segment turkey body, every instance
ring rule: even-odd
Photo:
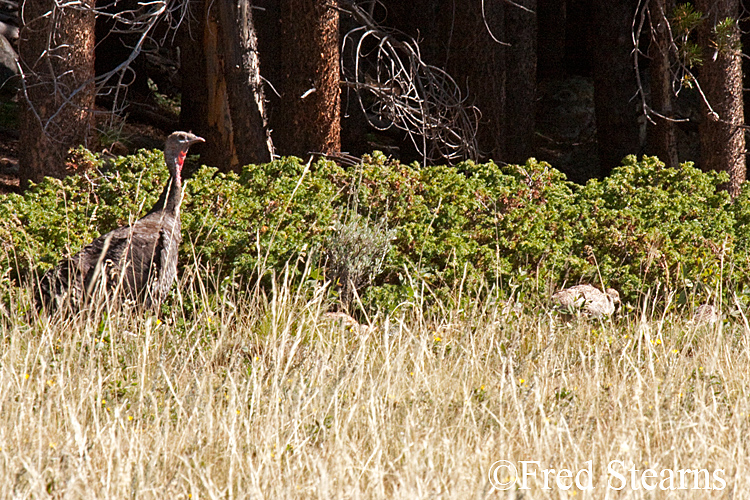
[[[178,249],[181,239],[180,204],[182,193],[181,169],[189,146],[204,139],[187,132],[175,132],[168,137],[165,149],[165,160],[170,171],[170,178],[154,208],[145,216],[131,225],[120,227],[99,237],[71,257],[62,261],[41,278],[37,292],[37,305],[52,311],[68,306],[74,311],[99,298],[116,301],[122,298],[129,298],[146,307],[157,307],[166,297],[175,279],[177,272]]]
[[[615,311],[620,302],[619,292],[610,288],[603,292],[591,285],[583,284],[571,287],[557,292],[551,297],[552,301],[555,306],[568,312],[579,311],[586,315],[599,318],[611,316]]]
[[[96,239],[71,258],[62,261],[42,278],[40,285],[41,296],[38,302],[51,309],[62,308],[68,301],[76,310],[96,294],[103,294],[110,298],[124,296],[132,298],[148,307],[161,303],[166,296],[176,276],[176,267],[181,234],[180,219],[169,214],[156,212],[148,215],[131,226],[120,227]]]

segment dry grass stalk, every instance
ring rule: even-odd
[[[592,459],[595,491],[578,493],[578,498],[605,498],[608,462],[617,459],[638,469],[723,468],[727,486],[737,498],[750,497],[749,439],[750,393],[745,375],[750,371],[748,334],[740,324],[719,324],[698,330],[679,318],[658,318],[639,334],[638,321],[625,317],[613,322],[578,322],[562,326],[550,313],[507,315],[488,306],[429,320],[404,306],[404,317],[373,320],[373,328],[348,329],[344,323],[326,320],[326,290],[299,290],[281,280],[267,299],[249,300],[230,291],[214,295],[204,292],[194,276],[182,276],[181,297],[162,321],[142,313],[96,313],[99,317],[45,318],[30,324],[19,311],[4,316],[0,349],[0,479],[5,497],[62,498],[264,498],[319,499],[518,498],[492,492],[486,472],[495,460],[539,460],[543,467],[579,469]],[[560,498],[565,492],[533,483],[529,498]],[[13,312],[31,308],[30,292],[20,290],[13,299]],[[651,492],[626,488],[628,498],[653,498]],[[695,489],[673,491],[673,498],[696,498]]]

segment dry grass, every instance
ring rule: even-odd
[[[625,317],[612,322],[565,321],[551,312],[507,314],[487,303],[476,303],[476,309],[430,319],[404,306],[394,317],[373,319],[373,328],[353,329],[324,317],[327,305],[323,289],[298,289],[281,280],[267,299],[252,301],[234,293],[207,294],[189,277],[183,278],[182,295],[163,322],[152,316],[133,313],[27,320],[28,291],[17,290],[11,314],[2,314],[0,357],[0,498],[164,498],[381,499],[458,498],[749,498],[750,348],[742,320],[700,328],[678,318],[660,317],[647,321]],[[673,491],[609,490],[607,484],[619,485],[606,470],[612,459],[643,469],[722,469],[727,488],[716,491],[695,491],[689,474],[686,489]],[[499,460],[538,460],[541,467],[580,469],[592,460],[594,490],[543,488],[540,471],[530,490],[494,491],[487,476],[491,464]],[[197,296],[196,308],[186,299]]]

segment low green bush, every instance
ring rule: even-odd
[[[545,276],[559,272],[571,247],[569,216],[573,199],[572,185],[566,182],[563,175],[546,164],[531,160],[524,166],[501,167],[493,163],[479,164],[468,162],[452,167],[443,166],[425,167],[388,162],[381,154],[366,158],[362,167],[351,172],[350,191],[356,194],[356,206],[360,213],[374,221],[385,220],[394,233],[393,248],[378,284],[391,285],[370,290],[370,298],[391,305],[402,299],[425,299],[426,289],[442,300],[451,298],[455,290],[475,291],[480,288],[509,290],[509,279],[521,270],[534,269],[536,275]]]
[[[216,275],[254,283],[286,268],[297,273],[312,262],[314,279],[331,279],[333,298],[339,290],[352,299],[341,277],[356,271],[358,292],[366,308],[392,308],[402,301],[454,303],[458,296],[525,294],[529,304],[544,300],[558,286],[584,281],[618,288],[627,302],[657,285],[674,290],[743,286],[747,281],[750,210],[745,202],[750,194],[746,188],[734,206],[719,186],[727,180],[724,174],[703,173],[688,164],[669,170],[655,158],[629,158],[607,178],[576,187],[548,164],[531,159],[524,165],[462,163],[454,167],[405,165],[377,153],[365,157],[362,164],[346,169],[326,160],[307,164],[294,157],[245,167],[240,174],[222,174],[210,167],[200,167],[186,184],[182,210],[183,232],[180,267],[200,265]],[[25,281],[35,269],[41,272],[103,232],[142,216],[154,203],[168,175],[159,151],[142,151],[133,156],[108,161],[80,149],[75,160],[94,165],[86,174],[59,180],[48,179],[21,195],[0,196],[0,262],[5,282]],[[346,254],[359,261],[346,265]]]
[[[655,288],[657,284],[669,290],[686,290],[697,285],[717,290],[722,274],[728,283],[733,276],[728,272],[736,242],[735,234],[736,218],[728,194],[719,187],[728,180],[725,173],[710,172],[704,173],[687,163],[676,169],[668,169],[655,157],[645,157],[640,161],[630,156],[604,180],[590,180],[578,193],[579,220],[578,225],[583,235],[576,265],[571,267],[571,276],[597,282],[599,272],[610,287],[614,285],[628,300],[634,300],[640,292]]]

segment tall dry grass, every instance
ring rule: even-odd
[[[268,295],[245,295],[228,286],[219,293],[208,293],[193,274],[182,277],[179,296],[167,316],[101,310],[88,316],[35,318],[27,289],[14,289],[11,310],[3,314],[0,354],[0,498],[208,499],[213,498],[331,499],[514,498],[750,498],[750,404],[748,327],[742,318],[702,327],[678,317],[639,313],[607,322],[567,319],[544,309],[519,313],[488,301],[475,301],[474,308],[426,317],[406,303],[389,317],[371,318],[361,329],[324,315],[328,308],[326,289],[294,284],[281,275]],[[553,482],[545,490],[540,470],[525,490],[495,491],[487,473],[493,463],[500,460],[540,462],[540,468],[580,470],[591,460],[593,490],[562,489]],[[607,466],[614,459],[638,470],[652,469],[723,471],[724,489],[696,490],[689,472],[685,489],[670,491],[634,489],[627,471],[628,485],[618,492]]]

